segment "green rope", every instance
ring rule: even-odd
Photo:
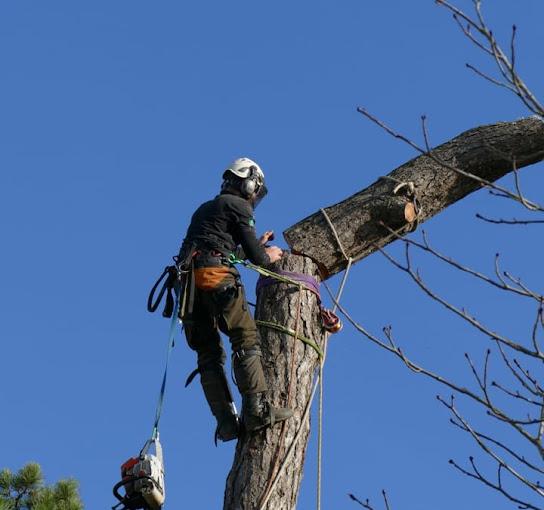
[[[275,279],[284,283],[295,285],[307,290],[311,290],[300,282],[297,281],[264,268],[253,264],[244,260],[238,259],[233,253],[229,257],[229,262],[232,264],[241,264],[248,268],[253,270],[265,277],[270,277]]]
[[[299,282],[259,266],[253,264],[244,260],[238,259],[233,253],[229,257],[229,262],[232,264],[241,264],[248,268],[253,270],[266,277],[270,277],[284,283],[295,285],[301,289],[313,291]],[[281,325],[271,322],[259,320],[255,320],[256,324],[260,326],[267,327],[282,332],[300,340],[314,349],[321,360],[323,357],[323,353],[317,343],[311,339],[304,337],[292,330]]]
[[[275,323],[266,321],[259,320],[255,320],[256,324],[259,326],[267,327],[289,335],[296,338],[314,349],[318,355],[321,360],[323,357],[323,353],[319,347],[314,341],[310,339],[295,333],[295,331]]]

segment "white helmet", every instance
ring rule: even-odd
[[[264,181],[265,177],[263,172],[259,165],[254,161],[248,158],[238,158],[231,163],[223,173],[223,178],[228,184],[230,174],[239,178],[241,182],[239,190],[244,198],[248,199],[252,199],[255,205],[266,195],[267,191]]]
[[[235,160],[227,167],[223,175],[223,179],[227,176],[227,172],[230,172],[240,178],[245,179],[251,176],[252,170],[264,183],[264,174],[262,170],[258,164],[254,161],[248,158],[243,157]]]

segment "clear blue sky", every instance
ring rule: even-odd
[[[168,322],[145,311],[147,290],[178,247],[193,209],[216,193],[225,164],[243,154],[258,160],[266,172],[270,193],[257,212],[257,227],[280,232],[318,208],[343,199],[415,155],[412,150],[384,134],[355,111],[361,104],[403,132],[419,139],[419,115],[427,113],[432,142],[436,144],[476,125],[526,116],[516,99],[471,75],[463,66],[468,61],[492,69],[462,37],[448,13],[430,1],[368,1],[182,2],[30,0],[0,2],[0,205],[2,241],[0,272],[2,449],[0,466],[16,469],[32,459],[41,463],[50,482],[71,475],[79,480],[87,510],[109,509],[120,463],[137,452],[150,432],[165,353]],[[347,327],[332,340],[326,372],[326,398],[323,509],[356,508],[345,496],[348,491],[377,501],[381,488],[388,489],[395,509],[512,508],[500,498],[454,471],[446,462],[451,456],[462,462],[478,451],[469,439],[448,424],[448,414],[433,397],[444,390],[410,372]],[[378,254],[354,267],[344,304],[373,332],[390,323],[408,354],[436,369],[468,382],[462,353],[468,349],[480,360],[487,342],[428,301]],[[224,481],[233,457],[234,444],[213,445],[213,422],[198,384],[184,390],[183,383],[196,361],[180,336],[172,361],[162,428],[167,474],[167,510],[221,508]],[[478,193],[433,219],[425,227],[438,248],[490,272],[495,251],[501,251],[510,270],[528,279],[541,277],[542,238],[535,229],[500,229],[475,221],[474,212],[514,215],[507,203]],[[519,27],[519,69],[537,94],[544,96],[542,62],[544,6],[540,0],[502,1],[484,5],[497,32],[506,35],[513,21]],[[437,289],[505,331],[527,334],[525,310],[458,277],[428,261],[420,260],[425,275]],[[309,450],[299,508],[313,508],[315,488],[315,437]],[[541,164],[523,172],[525,187],[541,199],[544,182]],[[252,295],[254,276],[244,275]]]

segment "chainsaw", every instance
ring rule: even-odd
[[[165,500],[164,469],[162,447],[157,433],[156,437],[147,440],[138,457],[129,458],[121,467],[121,479],[113,488],[113,494],[119,501],[111,510],[160,510]],[[152,444],[155,449],[155,454],[148,453]],[[125,495],[119,493],[120,488],[124,489]]]

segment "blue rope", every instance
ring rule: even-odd
[[[158,429],[161,416],[165,393],[167,377],[168,367],[172,351],[175,345],[175,335],[178,318],[179,308],[179,289],[175,289],[175,300],[174,309],[170,325],[168,344],[167,351],[166,362],[156,410],[155,418],[152,435],[152,439],[156,439],[158,436]]]

